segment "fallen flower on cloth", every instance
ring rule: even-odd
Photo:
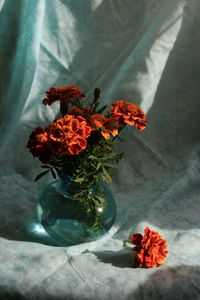
[[[158,232],[150,230],[147,226],[144,231],[144,235],[143,235],[139,233],[133,234],[130,239],[130,243],[134,245],[135,245],[132,250],[137,253],[135,259],[135,260],[137,267],[144,268],[148,268],[157,267],[161,266],[166,258],[166,256],[168,252],[167,247],[167,243]]]

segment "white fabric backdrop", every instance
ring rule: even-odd
[[[0,208],[0,299],[103,299],[200,299],[200,261],[199,257],[200,245],[199,215],[200,181],[200,150],[199,146],[200,130],[199,122],[200,94],[200,0],[84,0],[0,0],[0,126],[1,147],[0,152]],[[123,98],[139,105],[148,113],[148,127],[143,133],[130,130],[124,131],[127,141],[118,146],[126,152],[126,156],[115,174],[112,189],[117,202],[118,212],[117,219],[108,236],[96,242],[72,247],[55,247],[50,238],[43,233],[36,233],[35,206],[39,193],[51,178],[42,179],[38,184],[32,181],[38,173],[40,164],[28,152],[25,146],[30,132],[38,125],[44,126],[53,120],[60,106],[56,103],[49,107],[44,107],[41,103],[44,93],[49,87],[66,85],[76,83],[89,96],[95,87],[100,87],[102,92],[102,104],[113,102],[117,99]],[[143,232],[145,226],[158,231],[168,240],[169,252],[166,263],[158,269],[138,269],[134,268],[132,251],[123,248],[123,241],[133,232]]]

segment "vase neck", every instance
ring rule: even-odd
[[[60,180],[60,190],[64,195],[73,197],[74,196],[81,191],[82,185],[74,180],[74,177],[69,175],[66,173],[62,171],[59,172]],[[88,188],[88,193],[100,193],[103,187],[103,182],[100,180],[97,186],[95,186]]]
[[[76,182],[75,182],[73,177],[65,173],[62,172],[58,175],[60,175],[60,189],[63,194],[71,195],[72,196],[77,193],[80,189],[80,184]]]

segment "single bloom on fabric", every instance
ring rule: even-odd
[[[166,258],[166,256],[168,252],[167,247],[167,243],[158,232],[150,230],[147,226],[144,231],[144,235],[143,235],[139,233],[134,234],[130,239],[130,242],[136,246],[132,249],[137,253],[135,259],[137,267],[147,268],[158,267],[163,264]]]
[[[134,104],[123,100],[119,100],[115,103],[111,104],[111,114],[112,118],[114,118],[119,126],[124,126],[127,124],[131,126],[135,126],[140,130],[144,130],[146,126],[146,115],[141,108]]]
[[[87,143],[86,139],[90,136],[90,134],[93,129],[87,122],[86,119],[81,116],[75,116],[67,114],[62,118],[49,125],[48,130],[48,134],[50,141],[57,143],[59,143],[60,146],[55,147],[57,156],[58,155],[70,154],[74,155],[79,153],[87,147]]]
[[[112,136],[114,137],[118,135],[118,130],[115,125],[115,121],[113,119],[105,117],[103,114],[98,113],[88,116],[90,122],[93,127],[97,129],[99,128],[103,129],[101,131],[102,136],[106,139],[108,139]]]
[[[54,87],[51,87],[46,93],[46,98],[41,102],[45,105],[50,105],[54,102],[58,100],[62,101],[63,100],[71,101],[73,99],[80,99],[86,96],[85,95],[82,91],[81,93],[80,89],[77,86],[73,84],[73,85],[66,86],[58,88]]]
[[[27,146],[34,157],[39,157],[40,161],[44,163],[49,163],[51,159],[51,156],[52,154],[47,142],[48,142],[48,134],[46,130],[41,127],[37,127],[31,134],[28,141]]]

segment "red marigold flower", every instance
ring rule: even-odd
[[[68,113],[69,114],[77,116],[79,116],[77,115],[85,117],[87,120],[87,118],[92,112],[91,108],[82,108],[75,106],[73,106]]]
[[[137,245],[133,248],[133,251],[137,252],[136,257],[136,263],[138,267],[149,268],[153,267],[157,267],[163,264],[164,261],[168,252],[167,249],[167,243],[158,232],[153,231],[146,227],[144,236],[139,233],[134,234],[130,239],[131,244]]]
[[[39,157],[40,161],[44,163],[49,163],[51,159],[51,153],[52,155],[50,148],[49,148],[47,143],[48,139],[48,135],[46,130],[41,127],[37,127],[31,134],[28,141],[27,146],[34,157]]]
[[[135,126],[134,125],[140,130],[144,130],[146,126],[146,115],[141,108],[140,108],[136,105],[132,103],[124,101],[125,100],[118,100],[115,104],[111,104],[111,116],[116,120],[118,125],[123,126],[125,126],[127,124],[131,126]]]
[[[80,153],[81,151],[87,147],[87,143],[86,138],[87,138],[91,135],[90,134],[93,129],[87,122],[86,119],[81,116],[75,116],[67,114],[62,118],[49,125],[48,129],[48,133],[50,141],[57,143],[59,143],[59,147],[55,147],[56,151],[56,154],[60,155],[67,154],[72,154],[72,155]]]
[[[115,121],[113,119],[105,117],[103,114],[97,113],[89,116],[88,117],[88,118],[93,127],[99,129],[97,128],[102,128],[101,132],[102,136],[106,139],[109,139],[111,135],[114,137],[118,134],[118,129],[113,125],[115,125]]]
[[[68,113],[72,115],[76,115],[77,116],[78,115],[83,116],[85,111],[85,109],[84,108],[80,108],[76,106],[73,106],[69,111]]]
[[[134,251],[136,251],[137,248],[135,247],[140,247],[142,239],[143,239],[143,235],[139,233],[134,234],[130,239],[130,242],[135,245],[137,246],[134,247]]]
[[[84,97],[85,97],[84,93],[80,91],[80,89],[75,85],[68,85],[70,86],[59,87],[61,88],[51,87],[46,93],[46,98],[41,102],[45,105],[50,105],[54,102],[58,100],[63,101],[61,100],[66,100],[70,101],[73,99],[80,99]]]

